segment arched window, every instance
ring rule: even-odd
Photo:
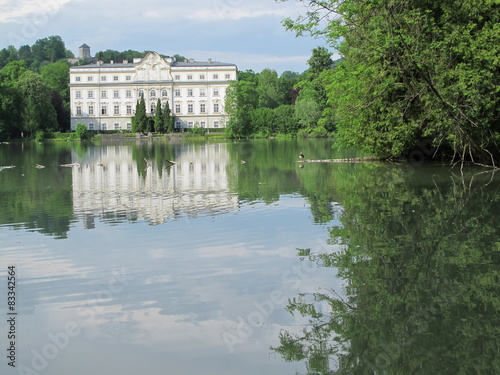
[[[139,97],[143,97],[144,95],[144,91],[143,90],[139,90]]]
[[[150,97],[156,97],[156,91],[155,90],[151,90],[150,93]]]
[[[152,103],[151,106],[151,113],[154,114],[156,113],[156,103]]]
[[[163,89],[162,92],[162,97],[166,97],[168,93],[166,89]]]

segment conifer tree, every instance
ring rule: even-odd
[[[144,132],[148,127],[148,120],[149,122],[146,112],[146,106],[145,101],[143,96],[141,96],[141,97],[137,103],[135,115],[132,118],[132,131],[135,132]]]
[[[174,128],[175,116],[172,116],[168,101],[167,101],[165,105],[163,110],[164,128],[166,133],[172,132]]]
[[[164,132],[165,127],[164,122],[164,121],[160,98],[158,98],[156,108],[156,112],[154,118],[154,128],[155,132],[160,133]]]

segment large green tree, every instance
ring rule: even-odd
[[[251,118],[251,113],[258,105],[258,99],[257,86],[256,82],[243,80],[231,82],[226,92],[226,101],[225,105],[226,111],[230,118],[226,131],[229,137],[234,138],[238,138],[248,136],[253,132]]]
[[[309,33],[324,37],[342,53],[344,60],[331,74],[331,84],[328,88],[328,96],[337,118],[338,139],[345,145],[361,148],[382,157],[407,156],[425,140],[429,140],[437,150],[435,156],[448,156],[463,160],[467,159],[491,165],[500,161],[500,64],[500,8],[496,0],[447,0],[441,1],[419,0],[328,0],[324,1],[302,1],[310,7],[306,15],[297,20],[286,20],[285,25],[301,34]]]
[[[42,79],[40,75],[31,71],[25,71],[18,80],[19,89],[23,98],[22,103],[21,125],[23,130],[28,135],[33,137],[35,130],[49,131],[57,128],[57,115],[52,102],[52,90]]]
[[[265,69],[259,74],[258,79],[257,89],[258,97],[258,106],[261,107],[271,108],[275,108],[282,104],[285,104],[286,99],[285,96],[285,92],[282,90],[277,72],[273,70],[269,69]]]

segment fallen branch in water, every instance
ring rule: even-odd
[[[379,158],[369,157],[360,157],[358,158],[353,158],[331,159],[313,159],[299,160],[296,162],[302,163],[306,162],[311,163],[316,162],[337,163],[365,163],[381,161],[383,160]]]

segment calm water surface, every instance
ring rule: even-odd
[[[7,265],[16,265],[16,369],[9,367],[5,355],[0,358],[1,374],[189,374],[332,374],[496,374],[500,373],[500,301],[499,174],[471,167],[462,170],[439,165],[326,163],[296,163],[300,151],[313,160],[355,155],[332,152],[330,140],[267,140],[235,143],[174,143],[154,142],[107,144],[0,144],[0,166],[14,168],[0,168],[0,308],[2,332],[0,347],[7,352]]]

